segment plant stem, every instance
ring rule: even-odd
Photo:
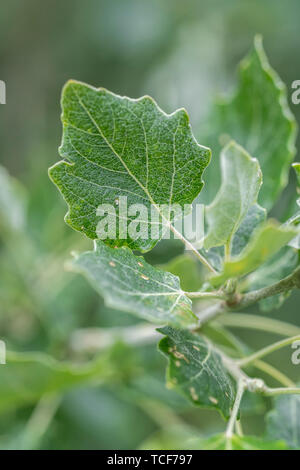
[[[241,426],[241,421],[239,420],[237,420],[235,424],[236,431],[237,435],[240,435],[238,436],[243,437],[244,434],[243,433],[242,424]]]
[[[224,252],[225,262],[228,261],[229,261],[230,257],[231,246],[231,242],[230,240],[225,244],[224,248]]]
[[[289,394],[300,394],[300,388],[294,387],[273,388],[266,387],[265,386],[264,395],[269,396],[275,396]]]
[[[244,366],[254,362],[254,361],[271,353],[288,345],[293,343],[295,341],[299,341],[300,339],[300,335],[290,337],[272,344],[256,352],[249,356],[236,361],[236,362],[240,367],[244,367]]]
[[[50,396],[43,396],[38,403],[33,412],[31,416],[23,433],[22,442],[22,450],[37,448],[39,443],[43,436],[46,432],[51,422],[54,417],[61,402],[61,396],[57,395],[52,395]]]
[[[219,317],[217,321],[224,326],[236,328],[254,329],[257,330],[266,331],[270,333],[274,333],[283,336],[294,336],[295,333],[300,335],[300,328],[294,325],[288,323],[257,315],[248,314],[240,313],[227,313]]]
[[[198,328],[196,329],[199,329],[206,323],[210,321],[221,314],[221,313],[225,313],[228,309],[228,307],[225,301],[221,302],[219,302],[207,308],[200,312],[198,316]]]
[[[185,295],[190,298],[201,299],[209,298],[216,299],[225,299],[225,295],[221,292],[185,292]]]
[[[245,383],[243,379],[240,379],[238,383],[237,391],[235,400],[231,415],[228,424],[225,434],[226,440],[226,450],[231,450],[231,440],[236,420],[237,420],[238,413],[243,395],[246,387]]]
[[[241,298],[239,302],[239,307],[246,307],[256,302],[283,292],[291,290],[294,288],[300,288],[300,268],[299,268],[288,276],[280,281],[272,285],[244,294]]]
[[[247,307],[263,299],[283,292],[292,290],[294,288],[300,288],[300,266],[290,275],[278,282],[270,286],[241,295],[236,295],[233,301],[221,302],[200,313],[199,317],[199,324],[198,328],[201,328],[203,324],[230,310],[235,310]]]

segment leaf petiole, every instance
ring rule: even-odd
[[[244,392],[246,388],[246,384],[244,380],[242,378],[238,383],[237,391],[235,400],[230,418],[228,424],[225,434],[226,442],[226,450],[230,450],[232,449],[231,444],[231,439],[233,435],[234,427],[237,420],[237,418],[241,402]]]

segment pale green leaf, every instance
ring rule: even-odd
[[[114,206],[116,216],[112,213],[117,226],[115,241],[109,238],[104,241],[111,246],[125,246],[142,251],[150,250],[158,241],[151,233],[152,224],[159,228],[159,237],[162,233],[162,225],[150,219],[151,207],[161,215],[158,205],[178,204],[181,208],[186,204],[191,204],[203,187],[201,176],[210,159],[210,150],[199,145],[193,136],[186,111],[181,109],[170,115],[165,114],[149,96],[135,100],[118,96],[102,88],[97,89],[75,81],[69,81],[64,88],[62,98],[63,139],[59,154],[65,159],[52,166],[49,171],[51,179],[58,187],[69,207],[65,222],[93,239],[97,239],[97,224],[101,218],[95,213],[100,204],[110,204]],[[140,238],[120,235],[119,219],[125,230],[135,217],[122,214],[120,219],[121,206],[120,197],[127,197],[127,205],[142,204],[148,209],[148,219],[141,222],[143,231],[147,236]],[[165,219],[160,222],[166,225],[166,220],[171,220],[174,214],[164,214]]]
[[[291,225],[295,227],[300,227],[300,211],[298,211],[295,215],[290,218],[286,223],[286,225]],[[290,246],[299,250],[300,248],[300,234],[298,234],[289,244]],[[293,166],[296,172],[297,177],[299,186],[298,187],[298,192],[300,192],[300,163],[294,163]],[[300,206],[300,199],[298,199],[297,202],[298,206]]]
[[[230,438],[226,438],[225,434],[217,434],[205,440],[201,441],[200,446],[200,450],[286,450],[287,447],[284,441],[277,440],[271,441],[265,440],[265,439],[253,436],[242,436],[234,435]]]
[[[86,365],[71,364],[66,362],[59,362],[47,355],[40,353],[13,353],[11,352],[7,354],[7,364],[0,366],[0,412],[5,412],[12,408],[33,404],[42,397],[56,393],[61,393],[72,387],[80,385],[82,383],[100,383],[108,379],[112,375],[112,370],[109,362],[107,356],[102,356],[98,359]]]
[[[281,249],[276,255],[271,258],[248,277],[247,282],[247,289],[248,291],[262,288],[280,281],[282,279],[292,273],[292,272],[296,267],[298,263],[298,258],[297,254],[293,248],[286,246]],[[259,302],[259,305],[262,311],[269,311],[280,307],[290,292],[285,292],[268,298],[264,299]]]
[[[222,359],[219,353],[211,343],[203,336],[187,331],[165,327],[157,330],[166,336],[159,342],[159,350],[169,359],[169,364],[167,372],[167,385],[176,389],[196,405],[207,408],[214,408],[218,410],[228,419],[234,401],[235,393],[235,389],[232,381],[223,364]]]
[[[204,241],[204,246],[207,250],[212,247],[225,245],[231,242],[233,234],[237,231],[246,215],[250,209],[256,202],[259,190],[262,183],[262,176],[258,161],[252,158],[244,149],[234,142],[232,142],[226,146],[221,155],[221,161],[222,183],[219,191],[214,200],[205,210],[206,220],[208,224],[208,232]]]
[[[126,246],[120,249],[109,247],[99,240],[95,244],[95,250],[81,254],[70,264],[72,269],[85,275],[95,288],[103,297],[108,306],[134,314],[139,317],[160,325],[166,323],[182,327],[191,327],[196,325],[197,319],[191,309],[191,302],[182,291],[178,277],[151,266],[141,257],[137,257]]]
[[[293,227],[298,231],[298,235],[289,242],[289,246],[290,246],[298,250],[300,250],[300,235],[299,231],[300,227],[300,210],[283,225]]]
[[[212,148],[214,158],[205,175],[206,186],[201,196],[206,203],[211,201],[216,193],[216,189],[220,180],[218,156],[221,148],[231,139],[235,140],[245,148],[253,157],[257,158],[260,164],[264,178],[264,183],[259,195],[259,203],[269,210],[277,199],[283,189],[287,184],[290,165],[295,155],[295,144],[297,132],[296,122],[289,108],[288,103],[286,88],[277,74],[271,67],[263,49],[261,37],[257,36],[254,42],[254,48],[246,58],[241,62],[239,70],[239,81],[237,89],[233,96],[228,99],[219,100],[213,108],[210,119],[206,119],[205,124],[207,131],[203,128],[201,134],[204,143]]]
[[[264,225],[258,228],[247,247],[237,256],[225,262],[223,268],[223,272],[211,278],[210,281],[213,285],[217,286],[222,284],[227,280],[231,278],[238,278],[252,272],[274,255],[293,238],[297,232],[294,228],[284,227],[272,220],[268,220]]]
[[[291,449],[300,449],[300,395],[283,395],[276,398],[274,404],[274,409],[269,412],[267,416],[267,437],[273,439],[283,439]]]
[[[244,249],[249,242],[253,234],[258,227],[265,221],[266,217],[266,210],[262,208],[257,204],[252,205],[246,215],[242,221],[240,226],[234,235],[232,240],[231,249],[231,255],[236,256]],[[212,247],[208,251],[203,248],[199,250],[202,255],[207,259],[216,271],[221,271],[224,261],[224,246],[220,246],[216,247]]]
[[[231,255],[234,256],[238,255],[247,245],[251,239],[253,234],[258,227],[265,221],[266,217],[266,210],[257,204],[253,204],[248,211],[239,228],[235,234],[233,238],[231,250]]]

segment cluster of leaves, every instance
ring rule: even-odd
[[[62,194],[69,207],[65,220],[72,227],[94,241],[94,250],[75,255],[67,268],[85,275],[109,306],[135,315],[158,326],[158,333],[164,336],[159,343],[159,350],[168,358],[167,385],[177,390],[195,405],[220,411],[229,422],[226,433],[197,443],[197,447],[212,449],[269,449],[300,448],[300,396],[295,394],[278,396],[267,420],[267,429],[263,438],[236,436],[232,427],[239,415],[238,390],[237,384],[242,379],[250,391],[267,392],[271,390],[245,375],[238,363],[249,352],[220,324],[207,322],[220,314],[258,301],[263,311],[278,308],[296,284],[291,276],[297,270],[300,245],[299,225],[300,215],[294,195],[295,214],[282,224],[266,217],[287,184],[290,167],[295,155],[296,123],[289,110],[284,86],[266,59],[260,38],[256,38],[253,50],[241,63],[238,91],[229,99],[217,102],[199,136],[199,140],[209,147],[199,145],[193,135],[187,114],[184,109],[167,116],[149,96],[134,100],[75,81],[69,81],[63,90],[62,103],[63,138],[59,153],[63,159],[49,170],[50,177]],[[190,251],[163,266],[155,267],[134,252],[147,253],[159,240],[151,238],[151,220],[147,221],[148,238],[121,238],[117,232],[115,239],[97,240],[98,205],[110,203],[115,206],[117,220],[119,215],[118,198],[125,195],[129,204],[139,203],[159,209],[162,204],[192,204],[201,192],[200,200],[205,201],[206,224],[204,246],[193,246],[182,236],[178,236]],[[4,379],[0,384],[1,406],[6,408],[20,402],[31,402],[49,393],[58,392],[83,382],[103,382],[114,376],[112,352],[108,351],[84,367],[58,362],[37,354],[9,355],[11,367],[4,369]],[[0,176],[4,205],[9,194],[9,206],[14,199],[15,185],[7,187],[8,176],[3,172]],[[161,236],[166,225],[173,227],[172,214],[164,215],[160,228]],[[284,286],[257,294],[287,278]],[[31,370],[25,381],[22,372],[24,361]],[[300,183],[300,164],[294,164],[295,169]],[[6,227],[17,222],[13,219],[4,222]],[[0,207],[1,213],[16,213]],[[133,221],[133,217],[123,221],[127,226]]]
[[[231,417],[237,398],[236,375],[221,347],[204,334],[200,327],[213,313],[237,307],[245,295],[276,283],[294,271],[297,266],[297,251],[300,247],[298,234],[299,212],[283,224],[267,218],[267,213],[274,205],[287,183],[290,167],[295,155],[296,123],[288,108],[285,86],[270,66],[264,53],[260,38],[256,38],[253,50],[241,63],[238,89],[232,98],[216,103],[207,123],[208,132],[203,131],[202,141],[214,150],[212,163],[205,172],[206,188],[204,192],[206,223],[204,247],[191,250],[204,264],[204,278],[194,293],[186,285],[184,272],[189,270],[184,263],[191,263],[189,253],[173,267],[186,286],[184,291],[178,276],[152,266],[132,251],[148,252],[158,241],[151,238],[151,221],[147,222],[148,238],[119,238],[97,241],[96,227],[99,219],[96,210],[100,203],[115,204],[118,219],[118,197],[126,194],[129,203],[140,203],[158,208],[162,204],[192,204],[203,188],[202,175],[210,160],[210,150],[195,141],[185,109],[166,116],[149,96],[134,100],[74,81],[67,82],[62,95],[63,141],[59,151],[63,159],[50,169],[50,177],[58,187],[69,206],[66,223],[96,241],[94,251],[76,255],[70,268],[84,274],[109,305],[159,325],[168,324],[158,330],[164,337],[159,344],[159,349],[169,360],[167,379],[169,386],[176,388],[196,405],[219,410],[225,418]],[[273,443],[234,436],[231,429],[227,434],[213,438],[202,446],[210,448],[271,448],[298,447],[300,443],[293,440],[299,425],[299,420],[290,421],[288,416],[290,405],[299,413],[299,401],[296,395],[278,398],[268,421],[268,434],[279,441]],[[284,290],[279,289],[257,298],[262,308],[268,310],[279,307],[294,284]],[[199,299],[197,315],[190,298]],[[172,228],[171,214],[163,221]],[[218,191],[216,185],[219,180],[219,164],[221,168],[221,182]],[[300,179],[300,165],[295,163],[295,169]],[[189,242],[181,236],[182,241],[191,249]],[[133,220],[129,218],[123,222],[128,225]]]

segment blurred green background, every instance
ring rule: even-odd
[[[25,0],[11,0],[0,6],[0,79],[7,83],[7,104],[0,106],[1,163],[21,184],[16,202],[17,222],[9,231],[3,217],[0,223],[0,336],[12,351],[43,351],[59,359],[73,359],[70,340],[77,328],[127,326],[137,323],[135,317],[108,309],[82,277],[64,271],[64,265],[72,250],[81,250],[92,247],[90,242],[63,223],[66,205],[48,178],[47,168],[58,160],[57,150],[61,136],[60,109],[60,93],[65,81],[72,78],[108,88],[116,93],[136,98],[145,94],[152,95],[167,113],[184,106],[190,115],[194,133],[200,135],[202,124],[210,104],[217,93],[231,90],[235,84],[237,63],[250,48],[256,33],[263,33],[265,48],[272,65],[290,89],[291,83],[300,78],[299,29],[300,4],[298,0],[120,0]],[[155,345],[132,348],[117,344],[113,359],[116,370],[113,380],[102,387],[77,387],[50,403],[33,403],[28,406],[15,406],[3,411],[0,418],[0,448],[94,449],[118,449],[144,447],[175,448],[191,436],[201,436],[224,429],[224,424],[217,413],[195,409],[175,393],[167,390],[164,385],[165,359],[158,354]],[[262,434],[263,427],[262,408],[271,404],[259,401],[245,406],[245,432]],[[299,309],[300,293],[293,293],[281,309],[271,314],[300,326]],[[165,262],[183,249],[175,243],[160,243],[148,258],[154,264]],[[285,350],[270,359],[297,380],[300,368],[291,364],[290,351]],[[238,331],[241,338],[251,347],[261,346],[274,339],[271,335]],[[284,215],[295,184],[291,175],[291,189],[287,188],[273,212],[280,220]],[[300,106],[290,105],[299,122]],[[75,357],[80,361],[86,357]]]

